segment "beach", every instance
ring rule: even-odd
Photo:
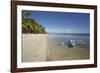
[[[48,42],[47,44],[48,40],[47,36],[48,38],[48,34],[22,34],[22,62],[28,62],[41,61],[46,61],[47,59],[47,51],[48,49],[47,50]]]
[[[49,45],[50,49],[47,51],[49,51],[48,55],[49,54],[48,56],[50,61],[56,61],[69,60],[80,60],[89,59],[89,50],[87,48],[83,48],[78,46],[74,47],[69,47],[65,45],[51,44]]]
[[[89,59],[89,49],[82,47],[77,46],[73,47],[69,47],[66,45],[62,45],[51,43],[48,41],[48,34],[22,34],[22,62],[35,62],[39,61],[37,62],[41,61],[39,62],[44,61],[56,61],[71,60],[78,60]]]

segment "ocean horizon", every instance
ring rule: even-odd
[[[90,35],[90,33],[47,33],[50,34],[59,34],[57,35],[61,34],[70,35]]]

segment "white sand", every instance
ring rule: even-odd
[[[22,34],[22,62],[27,62],[40,61],[46,61],[47,59],[47,46],[48,42],[47,44],[48,39],[47,41],[48,35],[49,34]]]

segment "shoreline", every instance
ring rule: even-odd
[[[22,62],[35,62],[39,61],[37,62],[42,61],[54,61],[69,60],[78,60],[85,59],[89,59],[89,50],[85,48],[76,47],[70,48],[66,45],[61,45],[50,43],[49,44],[48,38],[48,34],[22,34]]]
[[[50,47],[49,51],[50,49],[49,54],[50,52],[49,57],[50,61],[56,61],[69,60],[82,60],[89,59],[89,50],[87,48],[77,47],[79,46],[73,47],[69,47],[66,45],[60,45],[54,44],[50,44],[49,47]]]

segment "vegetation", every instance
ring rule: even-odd
[[[22,19],[22,33],[46,33],[45,28],[41,25],[40,25],[33,19],[26,18]]]
[[[29,12],[25,11],[23,11],[22,16],[22,33],[36,33],[34,34],[42,33],[46,33],[45,29],[46,28],[36,22],[33,18],[29,17],[31,16],[31,12],[27,11]]]
[[[22,18],[31,18],[32,14],[32,11],[23,10],[22,13]]]

